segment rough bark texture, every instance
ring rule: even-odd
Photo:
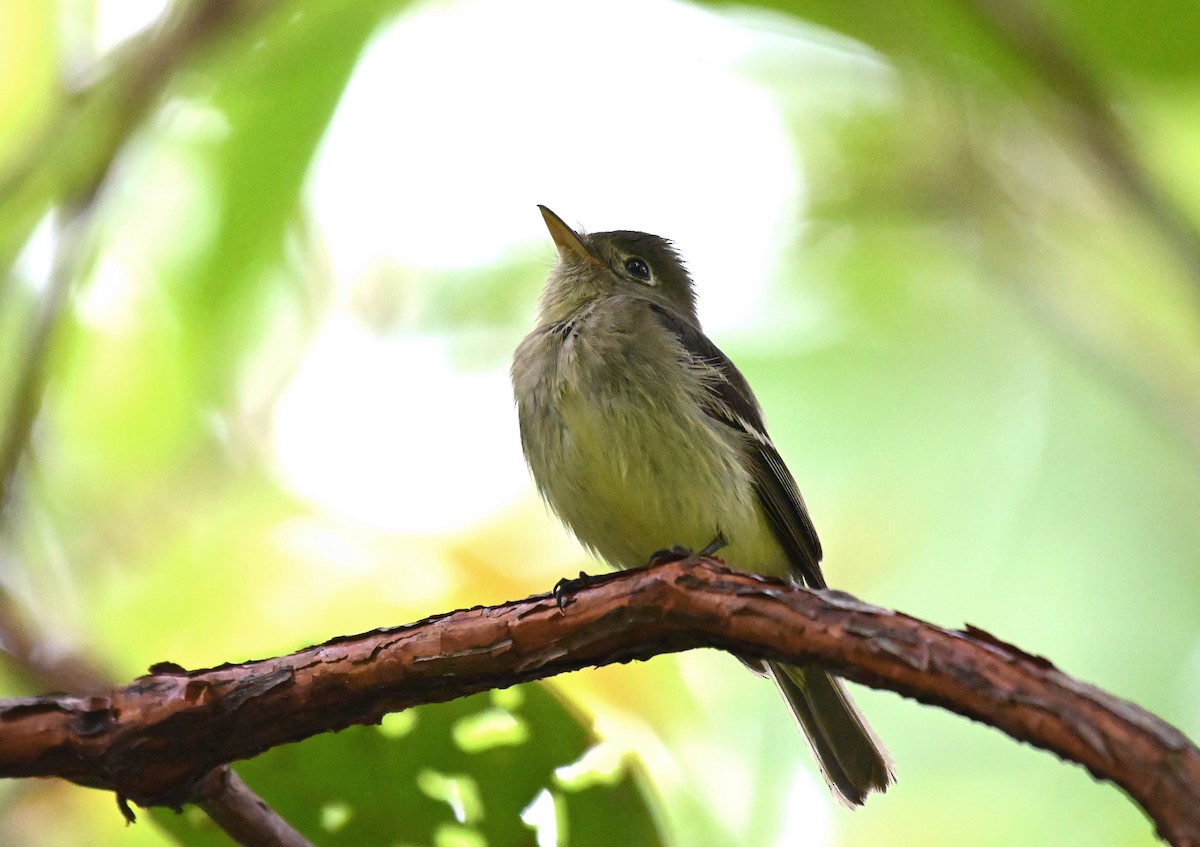
[[[197,781],[215,767],[277,745],[355,724],[377,722],[385,713],[579,669],[700,647],[716,647],[749,656],[818,663],[855,681],[949,709],[1085,766],[1095,777],[1115,782],[1151,816],[1161,836],[1173,844],[1200,847],[1200,752],[1181,733],[1138,707],[1065,675],[1043,658],[1032,656],[977,629],[951,631],[829,591],[815,592],[727,569],[707,561],[688,561],[584,580],[556,596],[542,595],[494,607],[463,610],[400,627],[340,638],[287,656],[190,672],[165,663],[125,687],[87,696],[52,696],[0,702],[0,776],[56,776],[111,790],[140,804],[178,805],[195,795]]]

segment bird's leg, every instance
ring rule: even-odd
[[[700,557],[712,558],[723,561],[714,555],[729,543],[723,532],[719,529],[716,536],[700,553]]]
[[[729,543],[722,531],[718,530],[715,538],[696,555],[692,549],[679,545],[657,550],[650,555],[648,565],[651,566],[679,561],[696,556],[721,560],[714,554]]]
[[[657,550],[650,555],[648,564],[651,566],[684,560],[696,555],[692,549],[678,545],[672,546],[674,547]],[[722,561],[714,554],[729,544],[723,532],[719,529],[714,539],[699,552],[698,557],[711,558]]]

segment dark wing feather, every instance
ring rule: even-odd
[[[778,540],[788,556],[794,577],[813,588],[824,588],[826,584],[819,565],[822,555],[819,539],[796,483],[767,434],[761,411],[748,383],[731,361],[704,334],[697,325],[678,314],[657,304],[649,306],[662,326],[674,334],[694,362],[712,375],[704,381],[712,401],[705,410],[713,418],[747,437],[756,492]]]

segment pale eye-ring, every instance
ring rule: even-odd
[[[649,267],[643,259],[636,257],[630,257],[624,263],[624,268],[626,272],[637,279],[647,282],[650,281],[651,275]]]

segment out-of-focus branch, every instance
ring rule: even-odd
[[[173,3],[161,20],[111,53],[95,81],[64,98],[59,108],[8,173],[0,175],[0,292],[14,257],[35,226],[54,205],[92,195],[103,182],[120,150],[158,101],[177,70],[221,40],[258,22],[265,14],[283,6],[286,0],[196,0]]]
[[[227,764],[214,769],[197,781],[187,799],[202,809],[230,838],[243,847],[314,847],[311,843],[264,801]],[[101,691],[111,687],[104,679],[104,672],[79,655],[52,655],[13,603],[10,595],[0,590],[0,644],[6,660],[28,679],[53,690]],[[121,811],[130,823],[135,815],[126,802],[120,802]]]
[[[101,671],[82,657],[71,654],[62,654],[47,645],[27,619],[25,613],[7,590],[0,588],[0,652],[3,656],[3,661],[28,682],[42,690],[89,692],[109,688],[112,680],[106,680]]]
[[[1094,776],[1114,782],[1147,811],[1163,837],[1179,847],[1200,845],[1200,751],[1175,729],[1131,703],[1117,699],[1059,672],[1048,660],[1032,656],[977,629],[951,631],[832,592],[815,592],[727,569],[705,560],[673,563],[591,580],[569,592],[562,606],[549,594],[492,607],[458,611],[407,626],[336,639],[288,656],[191,672],[163,665],[128,686],[91,697],[45,697],[0,703],[0,776],[59,776],[86,785],[110,789],[139,803],[176,805],[189,799],[199,778],[218,765],[318,733],[378,721],[388,712],[580,669],[705,646],[784,661],[818,663],[848,678],[954,711],[1085,766]]]
[[[243,847],[313,847],[312,843],[302,835],[268,805],[227,765],[211,770],[196,786],[190,799],[202,808],[222,830]]]
[[[1200,232],[1196,224],[1146,168],[1140,159],[1124,127],[1114,112],[1108,95],[1094,73],[1057,33],[1050,20],[1031,5],[1020,0],[971,0],[968,4],[996,37],[1018,56],[1045,88],[1067,106],[1077,128],[1077,133],[1116,186],[1127,194],[1172,248],[1187,270],[1196,288],[1200,291]]]
[[[0,529],[7,523],[10,502],[17,484],[18,470],[41,406],[52,340],[78,271],[85,260],[85,234],[91,206],[89,198],[65,220],[60,230],[54,264],[47,289],[43,297],[35,325],[30,331],[6,414],[6,418],[0,438]]]
[[[1022,0],[969,0],[967,4],[991,35],[1004,45],[1053,97],[1070,128],[1108,182],[1125,195],[1177,257],[1191,284],[1192,304],[1200,305],[1200,228],[1141,159],[1135,141],[1113,107],[1113,97],[1093,67],[1073,47],[1045,10]],[[1196,386],[1194,367],[1163,368],[1164,352],[1144,343],[1122,355],[1113,345],[1111,334],[1095,328],[1101,323],[1072,314],[1055,297],[1061,287],[1026,281],[1007,264],[1004,289],[1021,291],[1021,303],[1034,320],[1046,327],[1072,356],[1111,383],[1196,452],[1200,453],[1200,398]]]
[[[0,434],[0,531],[11,518],[11,502],[42,400],[53,337],[88,254],[86,230],[97,196],[123,146],[153,108],[177,70],[218,41],[254,23],[287,0],[196,0],[174,4],[156,25],[113,52],[98,79],[66,100],[10,172],[0,176],[0,295],[11,277],[7,270],[36,223],[53,207],[59,206],[61,225],[54,266],[34,325],[30,331]],[[253,793],[227,766],[205,775],[190,795],[228,834],[245,847],[301,847],[309,843]],[[100,688],[99,674],[84,661],[72,658],[50,661],[10,595],[0,590],[0,647],[24,674],[54,687],[66,681],[85,691]]]
[[[186,800],[201,808],[230,838],[243,847],[314,847],[311,843],[264,801],[226,764],[210,771],[196,782]],[[0,646],[7,661],[29,680],[54,690],[101,691],[109,688],[103,671],[78,654],[56,655],[46,646],[7,592],[0,590]],[[134,815],[128,804],[122,800],[120,807],[127,820],[133,823]]]
[[[114,51],[105,60],[106,67],[96,80],[65,100],[37,138],[29,144],[26,153],[0,181],[0,295],[10,278],[8,271],[16,252],[49,209],[60,205],[61,231],[51,278],[27,346],[6,415],[7,424],[0,439],[0,521],[10,496],[17,470],[39,407],[51,339],[85,256],[84,231],[97,196],[121,148],[151,110],[177,70],[223,38],[251,25],[286,0],[196,0],[171,5],[161,20]]]

